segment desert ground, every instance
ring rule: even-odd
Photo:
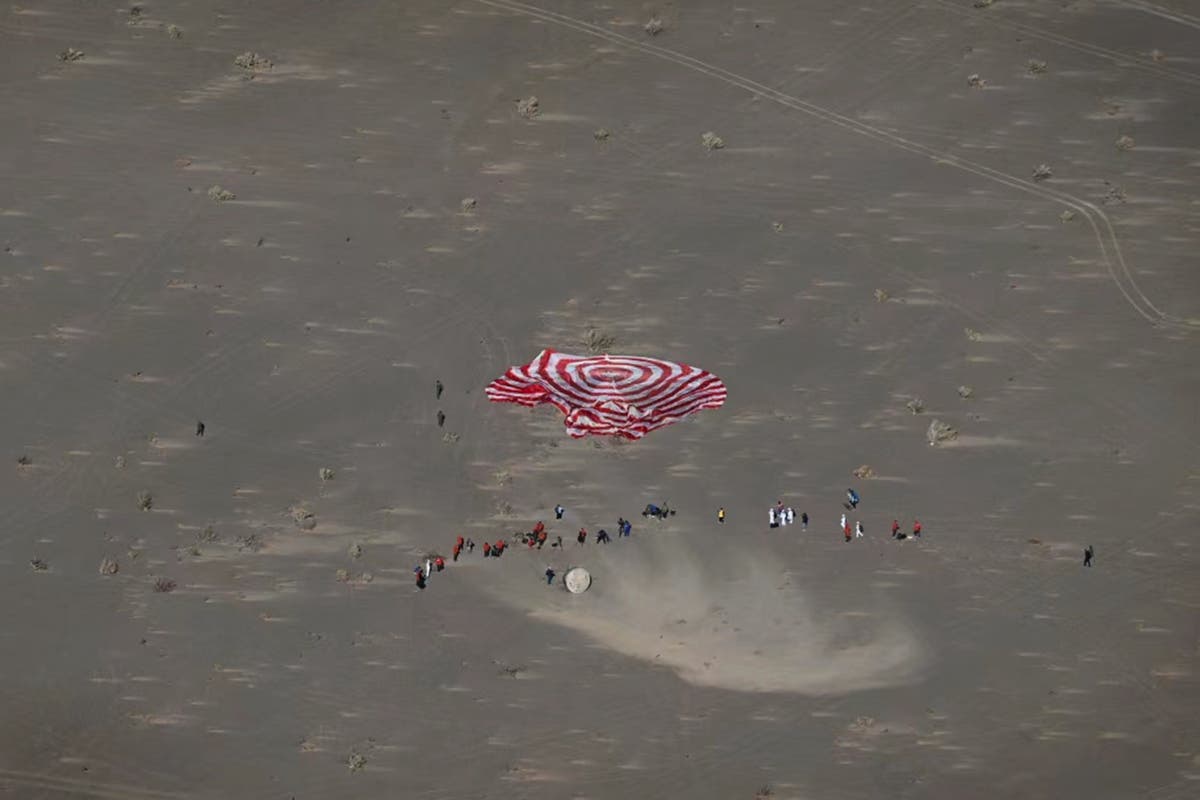
[[[386,3],[28,2],[0,9],[0,450],[0,798],[149,800],[381,798],[1192,798],[1200,796],[1200,272],[1200,8],[1188,1],[963,0],[695,2],[428,0]],[[637,441],[568,438],[557,411],[487,403],[486,383],[545,348],[653,356],[693,364],[723,377],[729,401]],[[469,553],[417,590],[412,566],[464,535],[482,543],[541,521],[568,546],[487,559]],[[587,566],[595,583],[579,596],[545,584],[545,567]],[[847,486],[859,489],[865,536],[846,544],[837,523]],[[767,509],[778,499],[811,516],[810,528],[768,529]],[[634,535],[602,547],[572,538],[632,517]],[[921,540],[892,541],[891,519],[924,524]],[[679,509],[664,522],[637,515],[648,501]],[[926,432],[936,419],[958,434],[931,447]]]

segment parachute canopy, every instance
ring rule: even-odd
[[[613,435],[636,439],[703,409],[720,408],[728,393],[722,381],[712,373],[687,365],[645,357],[605,355],[585,358],[544,349],[529,365],[511,367],[505,374],[487,386],[486,395],[492,402],[511,402],[533,407],[547,402],[566,414],[564,423],[571,437],[580,438],[589,435]]]

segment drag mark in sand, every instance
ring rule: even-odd
[[[755,95],[874,140],[1009,187],[1067,207],[1085,218],[1092,229],[1103,260],[1113,281],[1129,305],[1151,325],[1190,331],[1200,329],[1200,320],[1185,319],[1164,313],[1141,291],[1124,259],[1111,221],[1100,207],[1089,201],[927,146],[789,95],[745,77],[681,53],[634,39],[572,17],[510,0],[476,0],[478,3],[557,25],[671,62],[745,90]],[[1200,77],[1179,72],[1174,76],[1200,82]],[[1122,62],[1136,63],[1136,59],[1121,55]]]

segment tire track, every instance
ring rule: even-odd
[[[1043,187],[1038,184],[892,134],[881,128],[861,122],[833,111],[785,94],[774,89],[690,56],[643,42],[567,16],[509,0],[475,0],[475,2],[567,28],[660,58],[740,88],[759,96],[878,142],[927,158],[933,161],[1066,207],[1082,215],[1092,229],[1103,261],[1114,283],[1129,305],[1147,322],[1154,326],[1189,331],[1200,329],[1200,321],[1186,320],[1162,312],[1139,288],[1123,257],[1112,223],[1102,209],[1093,203],[1063,192]]]

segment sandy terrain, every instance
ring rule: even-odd
[[[1180,798],[1200,796],[1200,462],[1200,275],[1200,11],[1184,0],[1040,2],[645,2],[143,3],[138,7],[50,0],[0,9],[0,373],[4,469],[0,471],[0,798],[194,800],[213,798]],[[614,339],[613,351],[682,360],[723,376],[730,401],[637,443],[567,439],[556,413],[486,403],[485,383],[546,347],[584,352],[590,330]],[[493,540],[541,519],[568,547],[483,560],[477,551],[416,590],[412,565],[462,535]],[[858,486],[866,537],[845,544],[836,522],[847,486]],[[596,580],[583,596],[545,586],[543,570],[583,564]],[[633,536],[600,548],[571,541],[577,527],[612,529],[619,514],[635,519]],[[766,528],[767,509],[778,497],[813,518],[808,531]],[[680,512],[663,523],[637,516],[645,502],[666,500]],[[891,541],[889,524],[923,522],[922,540]],[[932,448],[925,433],[936,418],[959,436]]]

